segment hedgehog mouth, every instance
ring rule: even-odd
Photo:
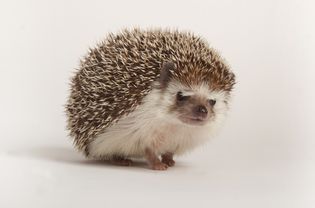
[[[194,117],[181,116],[179,117],[182,122],[186,124],[193,125],[198,125],[196,126],[203,125],[205,124],[207,120],[206,118]]]

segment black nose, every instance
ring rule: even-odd
[[[196,112],[198,115],[205,116],[207,115],[208,111],[206,107],[202,105],[198,105],[196,108]]]

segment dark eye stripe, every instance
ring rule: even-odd
[[[182,92],[180,90],[177,94],[177,96],[176,96],[178,101],[184,101],[188,99],[189,99],[190,96],[184,96]]]

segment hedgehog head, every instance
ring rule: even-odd
[[[207,68],[181,66],[172,62],[165,62],[161,68],[160,77],[157,84],[159,90],[161,90],[159,101],[159,106],[167,112],[166,115],[178,122],[195,126],[201,126],[210,124],[216,121],[218,117],[223,116],[227,112],[230,98],[230,93],[235,83],[234,75],[223,62],[218,62],[218,65],[213,65]]]

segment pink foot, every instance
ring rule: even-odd
[[[168,165],[164,163],[162,163],[156,154],[152,149],[148,148],[146,148],[145,151],[145,156],[151,169],[156,170],[166,170],[168,167]]]
[[[158,163],[156,163],[152,165],[151,164],[151,168],[154,170],[166,170],[168,167],[168,165],[164,163],[160,162]]]

